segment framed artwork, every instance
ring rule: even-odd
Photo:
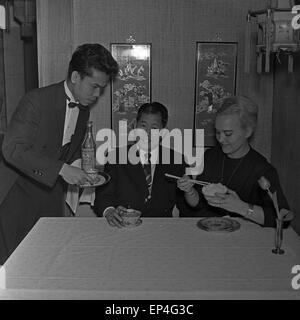
[[[224,98],[235,94],[236,90],[236,75],[237,53],[237,42],[196,42],[196,69],[195,92],[194,128],[195,129],[204,129],[204,145],[208,147],[216,144],[214,122],[217,109],[215,108],[222,100]]]
[[[133,129],[137,113],[138,108],[143,104],[151,101],[151,44],[144,44],[116,43],[111,45],[111,51],[112,55],[119,64],[119,73],[114,82],[113,80],[111,87],[112,111],[112,128],[115,132],[117,137],[119,136],[119,121],[124,120],[127,124],[128,132]]]

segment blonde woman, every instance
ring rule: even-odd
[[[242,216],[254,222],[267,227],[272,227],[276,225],[276,212],[272,202],[266,191],[259,186],[258,181],[262,176],[269,180],[272,192],[277,191],[279,209],[286,208],[288,211],[289,207],[281,187],[276,169],[258,152],[251,147],[249,140],[255,131],[257,122],[258,106],[250,99],[243,96],[235,96],[224,99],[217,113],[215,122],[216,138],[219,144],[205,152],[204,163],[204,171],[197,179],[213,183],[220,183],[227,188],[227,192],[211,194],[203,193],[201,188],[189,182],[185,176],[178,181],[178,187],[185,192],[185,197],[190,206],[195,207],[194,216],[220,216],[229,215],[234,217],[238,217]]]

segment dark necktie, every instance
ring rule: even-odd
[[[150,161],[151,157],[151,153],[147,153],[149,154],[145,154],[145,164],[143,165],[143,169],[145,174],[147,186],[148,187],[149,195],[151,192],[152,181],[151,170],[151,163]]]
[[[82,106],[80,103],[74,102],[69,102],[68,105],[69,108],[73,108],[77,107],[81,110],[85,110],[86,107]]]

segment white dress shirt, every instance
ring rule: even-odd
[[[70,108],[68,105],[69,102],[76,102],[72,94],[67,85],[66,80],[64,83],[65,92],[69,99],[70,100],[66,99],[66,109],[64,127],[64,131],[62,144],[63,146],[71,141],[71,138],[75,131],[76,126],[79,112],[79,108],[75,107],[76,108]]]
[[[64,131],[62,145],[70,142],[71,138],[75,131],[79,113],[79,108],[76,107],[72,108],[68,107],[69,102],[76,102],[72,94],[67,85],[66,80],[64,83],[65,92],[69,99],[66,99],[66,109],[64,127]],[[79,200],[79,187],[75,185],[68,185],[68,189],[66,197],[66,202],[69,206],[74,214],[75,215],[80,202],[89,202],[93,205],[95,197],[95,188],[84,188]],[[77,159],[70,165],[80,168],[81,166],[81,159]]]

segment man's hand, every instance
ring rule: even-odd
[[[110,226],[121,228],[124,227],[123,222],[123,220],[120,214],[122,211],[126,211],[126,208],[121,206],[118,206],[117,209],[113,208],[109,208],[105,215],[105,217]]]
[[[88,182],[92,184],[94,183],[94,179],[91,177],[89,175],[79,168],[66,164],[64,164],[61,169],[59,173],[66,182],[71,185],[77,185],[84,184]]]

